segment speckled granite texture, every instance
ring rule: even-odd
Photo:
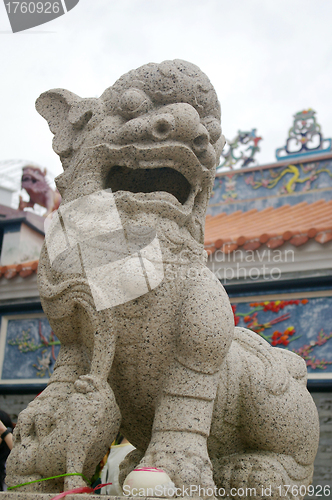
[[[0,499],[3,500],[52,500],[52,497],[54,497],[54,494],[30,493],[0,492]],[[132,497],[128,496],[126,497],[120,496],[98,495],[82,494],[70,494],[65,497],[66,500],[123,500],[126,498],[129,500],[137,499],[137,497]],[[143,500],[151,499],[153,497],[142,497],[141,495],[140,499]],[[200,497],[190,497],[194,500]]]
[[[19,492],[9,491],[7,492],[0,492],[0,499],[5,500],[50,500],[55,496],[54,494],[50,494]],[[82,496],[80,495],[68,495],[65,500],[75,500],[74,497],[82,498]],[[95,499],[98,496],[100,500],[100,496],[98,495],[94,495]],[[87,498],[86,495],[85,498]]]
[[[45,243],[41,254],[38,274],[40,294],[44,310],[62,346],[55,369],[46,390],[21,413],[15,432],[15,445],[8,461],[7,485],[13,485],[63,473],[82,473],[89,478],[119,429],[137,449],[126,457],[121,470],[121,481],[136,467],[157,467],[165,471],[177,487],[197,485],[211,492],[215,485],[219,488],[256,487],[260,498],[262,487],[272,487],[275,499],[282,484],[307,485],[311,480],[319,433],[317,412],[306,386],[305,362],[295,354],[272,347],[257,334],[242,328],[234,328],[233,314],[225,290],[205,265],[206,255],[203,246],[205,213],[224,139],[220,127],[220,108],[214,89],[206,76],[195,65],[178,60],[146,65],[123,76],[98,99],[83,99],[66,90],[56,89],[42,94],[37,101],[37,110],[47,120],[54,135],[53,148],[61,159],[65,171],[56,180],[63,201],[58,211],[47,218]],[[65,479],[43,482],[24,487],[26,491],[55,492],[84,485],[82,477],[72,476]]]
[[[51,500],[55,496],[54,494],[40,493],[34,493],[4,492],[0,492],[0,499],[3,500]],[[123,500],[124,498],[123,496],[117,497],[107,495],[103,495],[77,494],[70,494],[65,497],[66,500]],[[127,500],[137,499],[137,497],[125,497],[129,499]],[[143,500],[143,496],[139,498]]]

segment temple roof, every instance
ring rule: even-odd
[[[208,215],[206,219],[205,240],[205,248],[209,254],[214,253],[218,248],[225,253],[230,253],[239,248],[246,250],[255,250],[264,244],[271,249],[275,249],[288,242],[297,247],[305,244],[309,239],[313,239],[322,244],[332,240],[332,201],[320,200],[310,204],[303,202],[296,205],[284,205],[278,208],[269,207],[263,210],[252,209],[246,212],[238,211],[231,214],[221,213],[215,216]],[[0,276],[10,279],[18,275],[25,277],[37,272],[38,260],[29,262],[0,267]],[[8,219],[16,214],[7,214]]]
[[[278,208],[270,207],[263,210],[252,209],[246,212],[237,211],[230,214],[222,213],[215,216],[208,215],[206,219],[205,240],[205,247],[209,254],[213,253],[216,249],[220,249],[225,253],[229,253],[240,247],[246,250],[255,250],[264,244],[271,249],[278,248],[287,241],[296,247],[305,244],[309,239],[313,239],[322,244],[332,240],[332,201],[319,200],[313,203],[302,202],[295,205],[284,205]]]

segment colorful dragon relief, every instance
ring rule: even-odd
[[[238,185],[238,181],[243,177],[245,186],[251,187],[252,190],[259,190],[263,189],[272,190],[274,195],[284,195],[291,194],[295,192],[308,192],[320,188],[319,179],[322,174],[326,173],[331,180],[332,178],[332,171],[330,162],[326,162],[326,164],[322,166],[320,162],[315,162],[306,164],[294,165],[291,164],[286,167],[273,168],[266,170],[257,170],[251,173],[233,173],[227,174],[222,177],[216,177],[211,198],[212,204],[218,191],[222,190],[223,192],[221,199],[225,202],[230,202],[239,198],[239,189],[242,194],[243,188]],[[249,191],[247,197],[250,198],[251,194]]]
[[[41,301],[51,327],[61,344],[54,371],[45,390],[20,415],[15,431],[15,444],[8,461],[7,485],[20,487],[22,491],[56,492],[86,486],[84,477],[89,479],[119,431],[136,447],[121,465],[121,483],[135,468],[147,489],[152,469],[162,469],[176,488],[201,487],[201,496],[215,498],[217,489],[224,488],[226,496],[234,488],[256,487],[258,498],[265,498],[262,486],[271,488],[274,498],[291,498],[282,485],[306,486],[311,483],[319,436],[317,409],[306,387],[307,367],[302,358],[289,350],[273,347],[253,330],[235,325],[230,301],[222,285],[207,267],[204,246],[204,223],[217,165],[224,143],[220,125],[220,107],[215,91],[207,77],[192,63],[177,60],[149,64],[125,74],[98,99],[84,99],[62,88],[43,93],[37,101],[37,109],[48,122],[54,135],[53,148],[62,161],[64,172],[55,180],[63,199],[59,209],[49,217],[45,241],[39,261],[38,278]],[[172,272],[164,273],[166,264]]]
[[[314,188],[313,182],[317,180],[319,175],[324,172],[328,174],[330,178],[332,178],[332,174],[331,170],[325,167],[319,167],[319,164],[315,163],[312,163],[298,166],[293,165],[289,165],[278,172],[272,169],[269,170],[269,175],[265,177],[262,171],[261,174],[261,178],[255,179],[253,175],[246,177],[245,182],[253,187],[253,189],[258,189],[262,187],[269,189],[274,188],[287,174],[291,174],[287,181],[280,186],[277,194],[291,194],[296,190],[298,185],[303,185],[301,192],[306,192]],[[303,175],[301,177],[301,171]]]

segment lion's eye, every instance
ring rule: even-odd
[[[123,93],[120,99],[119,106],[119,111],[125,118],[130,119],[135,117],[143,113],[147,112],[151,105],[151,102],[148,96],[142,91],[138,89],[129,89]]]

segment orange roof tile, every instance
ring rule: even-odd
[[[33,260],[35,261],[25,262],[20,264],[16,264],[5,266],[0,266],[0,279],[3,275],[7,279],[11,279],[18,275],[24,278],[32,274],[37,272],[38,264],[39,260]]]
[[[264,243],[271,249],[277,248],[288,241],[295,246],[302,245],[312,238],[322,244],[332,240],[332,201],[320,200],[311,204],[303,202],[293,206],[285,205],[278,208],[269,207],[261,211],[253,209],[247,212],[238,211],[228,215],[224,213],[206,217],[205,240],[205,247],[209,254],[219,248],[227,254],[241,247],[246,250],[255,250]]]
[[[231,214],[221,213],[215,216],[208,215],[206,219],[205,236],[205,248],[209,255],[219,248],[225,253],[230,253],[240,247],[246,250],[255,250],[265,243],[271,249],[278,248],[287,241],[296,246],[302,245],[312,238],[322,244],[332,240],[332,201],[320,200],[311,204],[303,202],[293,206],[287,205],[277,208],[269,207],[261,211],[253,208],[247,212],[238,211]],[[19,275],[23,278],[37,272],[38,260],[0,267],[0,276],[9,279]]]

